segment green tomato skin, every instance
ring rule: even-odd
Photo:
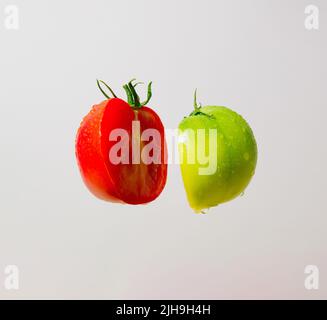
[[[205,106],[200,109],[201,113],[187,117],[179,124],[179,140],[178,147],[180,155],[181,172],[189,204],[194,211],[199,213],[206,209],[210,208],[231,200],[243,193],[255,172],[257,160],[257,145],[252,130],[245,120],[238,114],[230,109],[225,107],[215,106]],[[201,169],[205,168],[208,164],[200,163],[197,154],[209,154],[209,129],[216,129],[217,135],[216,142],[216,147],[210,161],[213,159],[216,164],[216,170],[208,175],[199,173]],[[205,143],[197,137],[195,142],[192,146],[192,132],[199,129],[205,129]],[[192,164],[188,159],[195,159]]]

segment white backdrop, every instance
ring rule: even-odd
[[[0,85],[0,297],[5,299],[18,298],[98,298],[102,299],[185,298],[205,299],[238,298],[327,298],[326,223],[327,154],[326,145],[327,58],[326,1],[278,0],[213,0],[66,1],[16,0],[14,4],[19,10],[19,30],[7,30],[5,9],[12,1],[0,0]],[[123,96],[121,85],[134,77],[146,82],[153,80],[154,86],[151,106],[158,112],[167,128],[174,128],[192,109],[193,89],[197,87],[200,101],[204,104],[225,105],[242,114],[252,127],[258,143],[258,164],[256,174],[244,196],[211,210],[208,215],[195,215],[188,206],[178,166],[170,165],[167,185],[161,196],[149,205],[135,207],[108,203],[97,200],[87,191],[80,178],[74,155],[75,134],[81,120],[93,104],[104,100],[96,85],[95,78],[104,79]],[[319,30],[308,31],[305,27],[305,6],[313,3],[319,8],[320,18]],[[307,290],[304,285],[306,265],[317,265],[320,272],[319,290]],[[7,265],[16,265],[19,270],[19,290],[6,290],[4,269]]]

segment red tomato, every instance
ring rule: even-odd
[[[143,204],[152,201],[159,196],[165,186],[167,175],[167,158],[164,128],[159,116],[149,107],[144,106],[151,99],[151,82],[148,87],[148,100],[141,104],[135,90],[136,85],[132,84],[133,80],[123,87],[127,93],[129,103],[116,97],[110,88],[103,82],[115,97],[110,99],[102,89],[98,80],[98,86],[108,99],[99,104],[94,106],[82,122],[78,131],[76,141],[76,156],[82,177],[89,190],[96,196],[101,199],[113,202],[119,202],[131,204]],[[140,153],[148,143],[141,140],[142,135],[146,129],[155,129],[160,135],[159,141],[155,144],[151,154],[158,150],[159,159],[150,163],[143,163],[141,155],[138,163],[133,162],[133,145],[140,144]],[[122,142],[122,138],[114,140],[110,138],[115,129],[122,129],[128,134],[128,140],[122,143],[128,151],[124,156],[126,161],[122,163],[115,163],[109,156],[118,142]],[[132,135],[132,121],[138,121],[140,128],[139,135]]]

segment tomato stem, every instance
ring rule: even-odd
[[[134,105],[134,102],[133,97],[128,85],[126,83],[123,87],[123,88],[125,91],[127,96],[128,104],[132,106]]]
[[[137,79],[133,79],[123,86],[124,91],[125,90],[127,97],[128,103],[131,107],[136,108],[140,108],[145,105],[149,102],[152,96],[152,82],[149,83],[147,89],[147,98],[145,101],[141,102],[140,101],[139,95],[137,93],[135,89],[137,85],[142,84],[142,82],[138,82],[134,84],[132,83]]]
[[[201,106],[202,108],[201,102],[198,106],[197,99],[197,89],[195,89],[194,96],[194,112],[200,112]]]
[[[194,96],[194,109],[197,110],[198,109],[197,100],[197,89],[195,89]]]
[[[195,89],[194,96],[194,111],[189,115],[191,116],[202,115],[206,116],[210,118],[214,118],[214,116],[212,115],[210,115],[201,111],[202,106],[200,102],[198,105],[197,100],[197,89]]]
[[[100,83],[104,84],[111,93],[113,96],[113,97],[117,98],[116,94],[114,92],[104,81],[100,80],[97,79],[97,84],[100,90],[107,99],[111,99],[111,97],[107,95],[103,89],[102,88],[100,84]]]
[[[132,79],[128,84],[128,86],[133,97],[134,103],[134,107],[138,108],[142,106],[141,105],[139,97],[137,93],[133,84],[133,80],[134,81],[137,79]]]

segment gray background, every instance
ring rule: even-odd
[[[113,298],[117,299],[142,298],[327,298],[326,223],[327,153],[326,148],[327,54],[326,1],[277,0],[169,1],[148,0],[128,1],[82,1],[0,0],[0,158],[0,298]],[[160,115],[167,128],[175,128],[181,119],[191,111],[193,90],[198,86],[200,102],[229,106],[244,116],[252,126],[258,143],[259,156],[256,174],[244,196],[214,209],[207,215],[193,215],[186,201],[178,166],[170,165],[167,185],[159,199],[149,205],[134,207],[103,202],[90,195],[81,181],[74,156],[74,139],[79,123],[92,105],[104,100],[94,81],[98,77],[107,81],[122,95],[121,85],[133,77],[145,81],[154,80],[154,96],[150,104]],[[4,6],[15,3],[20,8],[20,30],[12,31],[4,29]],[[320,31],[309,31],[304,28],[304,7],[309,4],[318,5],[320,10]],[[320,290],[310,292],[304,288],[304,267],[309,264],[318,265],[320,272]],[[5,291],[3,284],[6,275],[2,272],[7,264],[16,264],[20,271],[20,290]]]

